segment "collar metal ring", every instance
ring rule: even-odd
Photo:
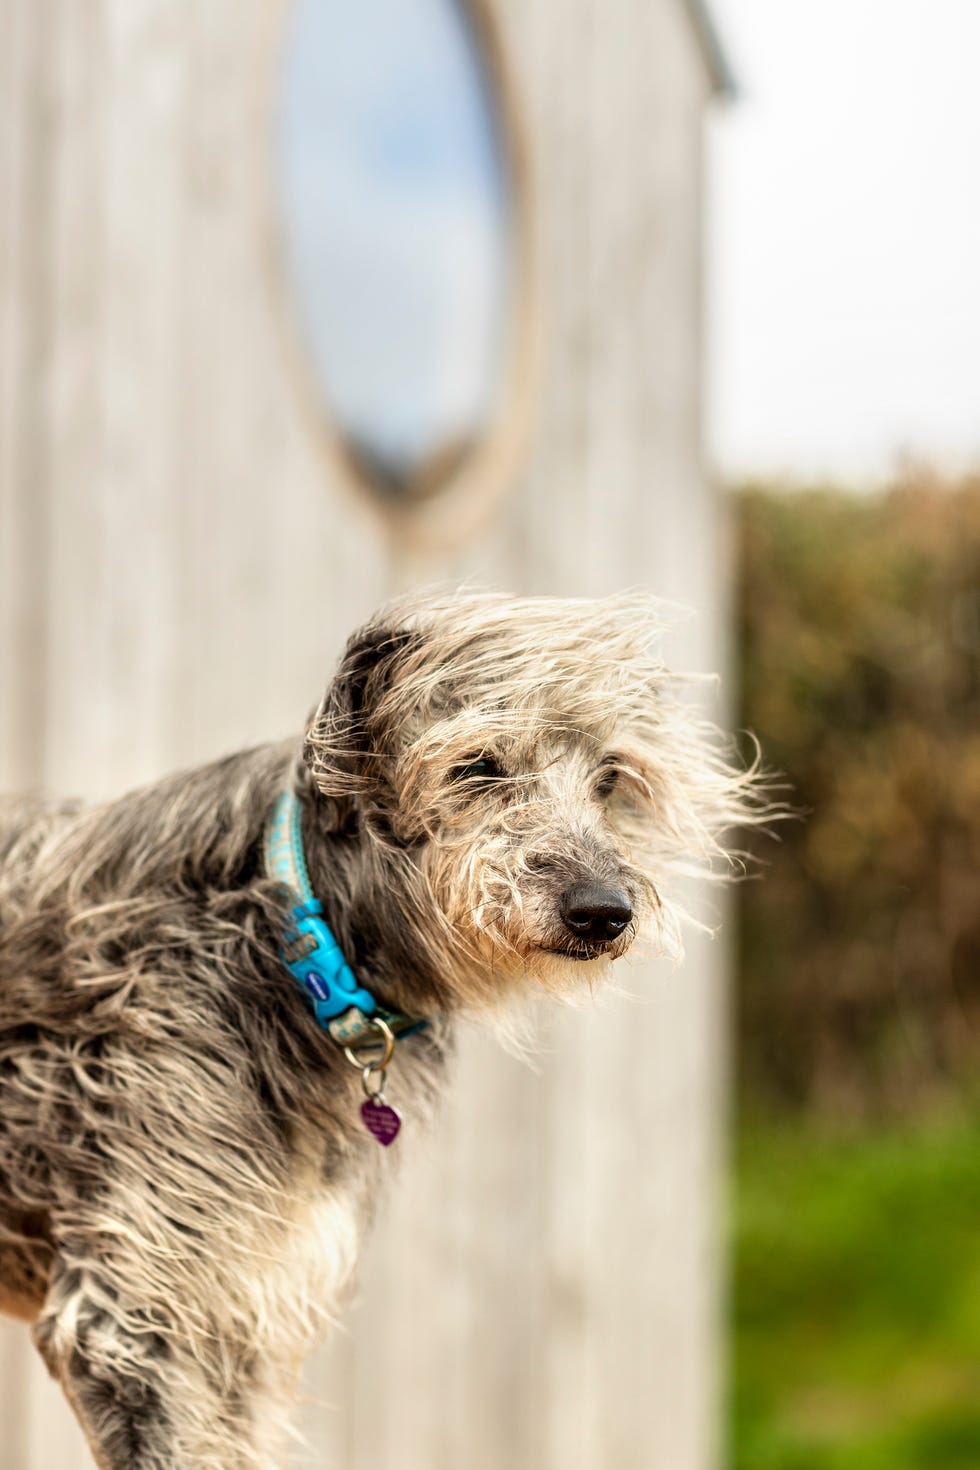
[[[366,1018],[372,1027],[376,1028],[382,1043],[382,1052],[375,1058],[359,1054],[356,1048],[349,1046],[344,1046],[344,1055],[348,1062],[360,1071],[383,1071],[388,1065],[394,1052],[395,1036],[386,1021],[376,1015]],[[359,1043],[360,1048],[373,1046],[374,1038]]]
[[[386,1069],[375,1070],[371,1065],[366,1065],[362,1073],[362,1087],[365,1097],[370,1100],[384,1101],[384,1090],[386,1078]]]

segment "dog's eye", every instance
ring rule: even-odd
[[[500,769],[495,760],[489,756],[483,756],[458,767],[454,772],[454,779],[461,780],[483,780],[498,777],[501,773]]]
[[[604,799],[611,795],[620,780],[620,771],[616,766],[610,765],[603,768],[596,783],[595,791],[597,796]]]

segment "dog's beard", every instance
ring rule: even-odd
[[[496,1003],[491,1007],[480,1005],[467,1008],[468,1014],[511,1055],[525,1062],[531,1062],[539,1051],[552,1019],[556,1003],[564,1009],[585,1010],[619,989],[612,981],[612,962],[607,955],[587,963],[538,948],[508,982],[498,983]]]
[[[562,933],[551,936],[535,944],[529,952],[529,958],[534,955],[535,951],[578,963],[605,960],[612,962],[627,952],[633,942],[634,928],[632,924],[622,935],[611,941],[587,940]]]
[[[554,996],[567,1000],[585,1000],[607,986],[616,954],[609,949],[593,954],[571,953],[563,950],[540,948],[529,957],[526,974],[532,983]],[[619,954],[626,952],[620,947]]]
[[[496,926],[471,929],[467,940],[472,961],[493,979],[490,991],[484,993],[493,1003],[506,1004],[515,992],[548,992],[565,998],[580,990],[586,996],[607,982],[614,963],[630,951],[636,934],[636,926],[631,924],[629,930],[614,940],[589,942],[563,932],[553,925],[537,931],[518,926],[515,932],[504,933]]]

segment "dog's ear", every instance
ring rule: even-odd
[[[384,697],[391,689],[407,651],[417,646],[420,635],[407,629],[371,625],[350,639],[335,677],[307,727],[303,751],[305,761],[322,795],[341,800],[364,793],[384,779],[385,758],[391,753],[391,722],[380,713]]]

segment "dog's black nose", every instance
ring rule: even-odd
[[[632,918],[632,909],[628,898],[620,889],[607,886],[594,881],[585,881],[574,884],[562,894],[559,905],[561,917],[568,930],[577,937],[590,941],[609,941],[619,936]]]

